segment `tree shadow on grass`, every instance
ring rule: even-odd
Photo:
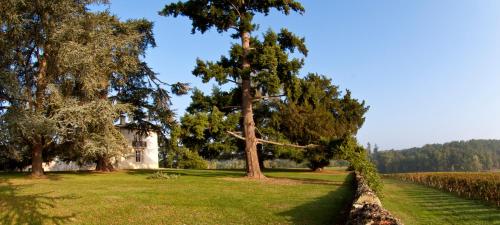
[[[287,177],[282,177],[266,176],[269,178],[278,182],[278,183],[281,182],[286,183],[284,182],[290,181],[291,183],[300,184],[305,184],[322,185],[326,185],[341,186],[345,185],[345,181],[334,181],[322,179],[305,178]]]
[[[177,174],[183,176],[209,177],[242,177],[245,173],[241,170],[195,170],[185,169],[187,170],[181,169],[164,169],[160,170],[127,170],[126,173],[132,175],[149,175],[159,171],[161,171],[168,174]]]
[[[64,216],[57,216],[47,215],[43,210],[50,208],[55,208],[58,202],[58,201],[68,199],[75,199],[75,196],[52,196],[51,192],[38,193],[34,194],[22,194],[22,189],[28,185],[15,185],[8,181],[10,180],[0,178],[0,224],[6,225],[29,224],[44,224],[49,222],[55,224],[62,224],[69,223],[75,217],[75,213]]]
[[[262,172],[313,172],[312,170],[304,168],[266,168],[262,170],[264,171]]]
[[[470,224],[500,224],[500,209],[490,204],[476,200],[472,200],[458,197],[453,194],[420,185],[416,185],[416,188],[405,188],[403,191],[405,195],[412,199],[413,204],[417,204],[442,218],[447,218],[460,217],[461,220]]]
[[[342,185],[335,190],[328,193],[328,194],[316,199],[312,199],[310,202],[303,204],[284,212],[279,213],[280,216],[284,216],[290,219],[293,224],[302,224],[306,225],[323,224],[345,224],[350,207],[354,197],[354,190],[353,175],[350,173]]]

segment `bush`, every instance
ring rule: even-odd
[[[357,141],[352,137],[346,137],[348,138],[331,141],[328,144],[328,148],[337,149],[336,154],[336,158],[350,162],[350,169],[359,172],[361,176],[363,176],[367,183],[370,188],[374,191],[381,197],[382,184],[381,180],[374,163],[370,161],[369,157],[367,156],[366,151],[362,146],[358,145]]]
[[[208,162],[208,168],[211,169],[245,169],[246,167],[246,163],[244,160],[238,159],[232,159],[228,160],[212,160]]]
[[[162,171],[158,171],[153,174],[147,177],[147,179],[176,179],[180,177],[180,175],[178,174],[171,174],[165,173]]]
[[[299,163],[293,160],[287,159],[275,159],[271,160],[265,160],[264,163],[264,167],[267,168],[303,168],[307,167],[307,164],[305,162]]]
[[[180,152],[178,160],[178,166],[179,168],[188,169],[207,169],[208,165],[207,161],[202,158],[197,152],[191,151],[189,149],[183,148]]]
[[[330,161],[334,156],[335,149],[328,147],[313,147],[311,148],[307,148],[305,151],[304,155],[308,162],[310,162],[306,165],[311,169],[315,171],[322,170],[322,169],[330,164]]]

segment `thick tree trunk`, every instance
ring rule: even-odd
[[[255,125],[253,115],[251,86],[251,82],[250,71],[245,71],[249,74],[244,74],[242,77],[242,111],[245,141],[245,147],[247,170],[247,177],[256,179],[260,179],[265,178],[260,169],[258,157],[257,152],[257,139],[255,133]],[[250,33],[244,31],[241,36],[242,46],[244,51],[243,58],[243,70],[250,70],[250,64],[247,59],[247,55],[250,48]]]
[[[99,157],[97,161],[96,162],[96,171],[103,172],[109,172],[114,171],[114,170],[113,166],[108,158],[104,157]]]
[[[39,64],[39,69],[37,77],[35,83],[36,81],[35,101],[33,105],[35,112],[42,113],[44,98],[44,94],[47,84],[46,79],[47,71],[47,60],[48,54],[45,52],[43,56],[38,56]],[[42,154],[43,152],[43,145],[42,138],[38,138],[38,141],[35,142],[32,147],[32,169],[31,176],[34,177],[39,178],[44,176],[43,165],[42,166],[43,160]]]
[[[322,172],[324,168],[323,167],[319,167],[312,170],[315,172]]]
[[[38,143],[35,143],[32,150],[32,169],[31,176],[34,177],[39,178],[44,176],[44,172],[42,162],[43,164],[42,151],[42,144]]]

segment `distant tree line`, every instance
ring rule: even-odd
[[[371,154],[371,157],[380,172],[385,173],[416,172],[441,171],[472,171],[495,170],[500,169],[500,140],[472,140],[468,141],[458,141],[442,144],[431,144],[418,148],[414,148],[399,150],[378,151]]]

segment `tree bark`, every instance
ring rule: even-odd
[[[261,179],[265,178],[260,169],[258,157],[257,152],[257,139],[255,133],[255,125],[253,117],[253,106],[252,101],[253,99],[251,91],[251,79],[249,70],[250,68],[250,63],[248,62],[247,55],[250,49],[250,32],[242,32],[241,37],[242,45],[244,53],[242,58],[243,62],[243,69],[246,73],[242,75],[242,111],[244,132],[243,133],[245,137],[245,147],[247,170],[247,177],[255,179]]]
[[[36,113],[41,113],[43,107],[44,95],[43,97],[47,84],[46,80],[47,70],[47,53],[45,52],[43,56],[38,56],[39,66],[39,70],[37,75],[36,84],[37,87],[35,92],[35,96],[34,109]],[[42,166],[43,160],[42,156],[43,152],[43,145],[42,138],[36,138],[39,140],[33,143],[32,150],[32,169],[31,176],[34,177],[39,178],[44,176],[43,165]]]
[[[113,165],[111,164],[110,160],[106,157],[99,157],[97,161],[96,162],[96,167],[95,171],[104,172],[110,172],[114,171]]]
[[[44,176],[44,172],[42,162],[43,164],[42,151],[43,147],[41,143],[35,143],[32,150],[32,169],[31,176],[37,178],[43,177]]]

